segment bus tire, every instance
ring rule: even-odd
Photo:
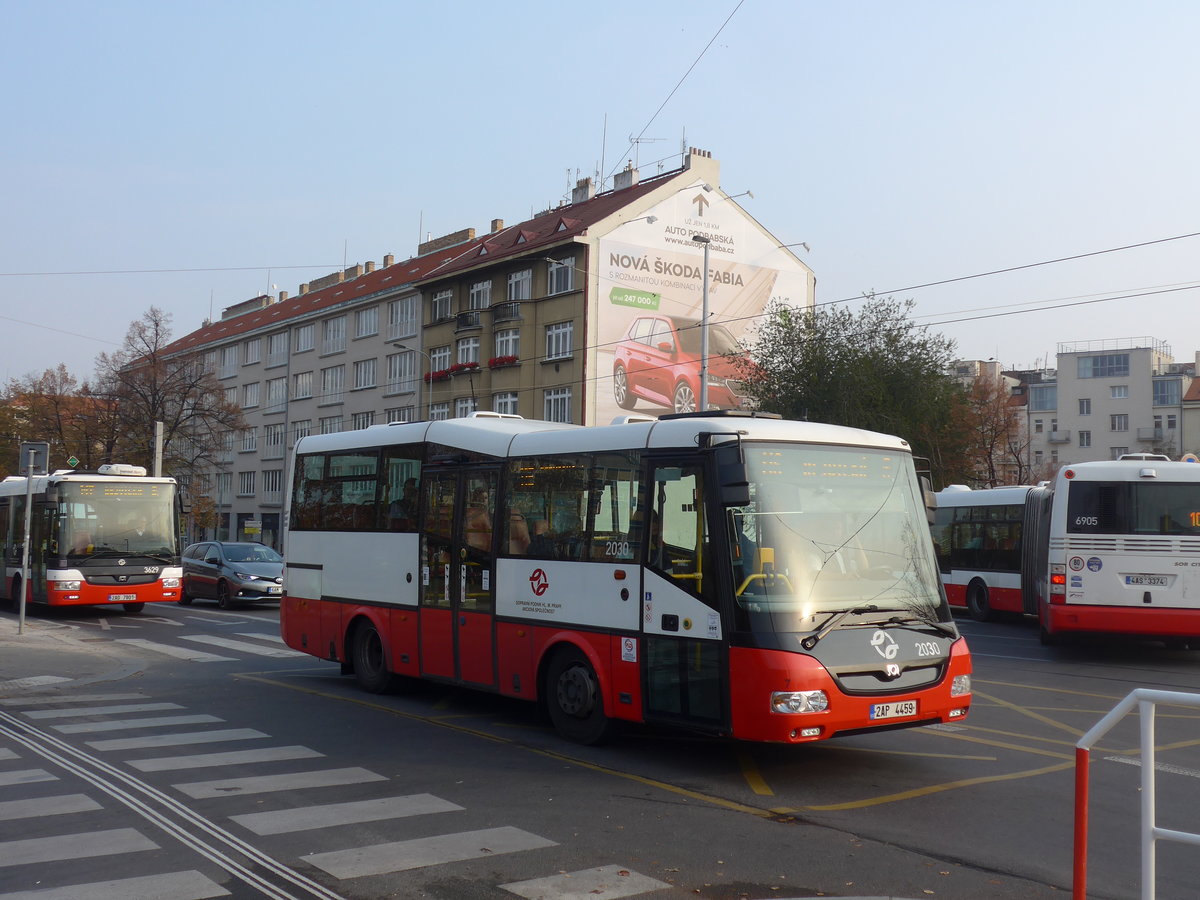
[[[144,610],[145,604],[144,602],[136,602],[134,603],[124,603],[123,607],[126,614],[133,615],[141,614]]]
[[[994,611],[990,606],[987,587],[983,582],[973,581],[968,587],[966,597],[966,604],[969,612],[973,619],[980,622],[986,622],[994,620],[996,616]]]
[[[603,699],[600,684],[594,670],[583,653],[576,647],[564,647],[555,653],[547,669],[544,695],[549,715],[557,732],[564,738],[575,743],[590,745],[601,744],[611,737],[615,729],[614,723],[604,712]]]
[[[387,656],[382,638],[375,626],[369,621],[364,621],[356,629],[352,638],[351,657],[355,679],[361,688],[367,692],[379,694],[388,692],[393,686],[394,677],[387,667]]]

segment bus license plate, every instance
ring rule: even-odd
[[[113,594],[109,596],[108,601],[112,603],[117,603],[134,602],[138,599],[136,594]]]
[[[1126,585],[1155,586],[1168,586],[1168,576],[1162,575],[1126,575]]]
[[[872,704],[870,714],[871,720],[912,716],[917,714],[917,701],[913,700],[896,702]]]

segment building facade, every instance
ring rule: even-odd
[[[222,316],[170,345],[169,356],[199,356],[216,375],[227,399],[242,407],[246,429],[225,436],[219,465],[212,471],[178,474],[216,507],[216,523],[195,523],[192,539],[258,540],[279,547],[289,454],[299,438],[390,422],[461,417],[480,409],[577,424],[607,423],[618,415],[695,409],[704,367],[710,408],[738,406],[742,401],[735,362],[740,342],[772,301],[804,309],[814,303],[814,273],[720,188],[719,163],[708,152],[691,149],[678,169],[643,180],[632,166],[615,176],[613,189],[597,193],[590,178],[577,183],[571,201],[511,227],[496,218],[485,236],[468,228],[422,244],[412,259],[354,266],[301,286],[297,296],[259,296],[225,310]]]

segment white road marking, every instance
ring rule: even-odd
[[[0,772],[0,786],[16,785],[59,780],[56,776],[42,769],[28,769],[4,772]]]
[[[166,771],[195,768],[323,757],[321,753],[302,746],[283,746],[285,747],[267,748],[172,757],[163,757],[130,761],[131,766],[142,771]]]
[[[428,794],[380,798],[363,801],[338,803],[235,816],[230,818],[257,835],[285,834],[299,831],[445,812],[462,811],[462,807]]]
[[[610,865],[596,868],[525,881],[499,885],[501,889],[530,900],[612,900],[669,888],[671,885],[615,865]]]
[[[0,866],[23,865],[114,855],[159,848],[159,846],[134,829],[125,828],[65,835],[50,836],[0,843]]]
[[[20,689],[58,684],[71,681],[72,679],[60,676],[44,675],[42,676],[32,676],[0,682],[0,690]]]
[[[138,647],[141,649],[191,661],[203,662],[226,661],[232,661],[232,658],[172,645],[162,644],[141,639],[121,639],[116,642]]]
[[[81,703],[106,702],[133,700],[144,700],[148,699],[144,694],[136,693],[126,693],[122,694],[75,694],[60,697],[42,695],[42,696],[0,699],[0,706],[30,706],[48,702]]]
[[[82,723],[52,726],[54,730],[64,734],[74,734],[124,730],[143,728],[154,728],[180,725],[203,724],[222,722],[220,718],[204,714],[197,715],[123,720],[104,722]]]
[[[85,794],[68,794],[41,798],[0,802],[0,821],[83,812],[101,809],[102,807]]]
[[[338,878],[349,878],[390,873],[458,861],[514,852],[557,846],[554,842],[514,827],[505,827],[437,836],[302,856],[303,860]]]
[[[237,636],[257,639],[279,643],[284,643],[282,636],[280,634],[262,633],[248,633],[238,632]]]
[[[243,795],[250,794],[386,781],[386,777],[359,767],[351,767],[310,772],[287,773],[279,775],[228,779],[172,785],[178,790],[195,799]]]
[[[264,647],[257,645],[213,635],[180,635],[182,639],[268,657],[296,657],[309,655],[285,648]]]
[[[114,706],[87,707],[75,708],[60,708],[36,710],[25,710],[21,714],[31,719],[67,718],[68,717],[110,715],[120,713],[153,712],[184,708],[178,704],[166,702],[155,703],[133,704]]]
[[[1187,776],[1196,778],[1200,778],[1200,771],[1196,770],[1164,763],[1156,763],[1154,767],[1156,771]],[[1104,758],[1109,761],[1140,767],[1142,766],[1142,760],[1138,758],[1114,756]]]
[[[268,734],[252,729],[225,729],[201,732],[184,732],[131,738],[113,739],[87,742],[89,746],[99,751],[111,751],[173,746],[268,738]]]
[[[0,900],[124,900],[150,898],[157,900],[207,900],[218,897],[231,896],[229,892],[197,871],[191,870],[125,879],[5,894],[0,894]]]

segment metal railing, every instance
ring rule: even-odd
[[[1200,694],[1137,688],[1122,700],[1076,743],[1075,822],[1073,868],[1073,900],[1086,900],[1089,765],[1091,748],[1136,706],[1140,717],[1141,797],[1141,900],[1155,900],[1155,842],[1160,839],[1169,840],[1200,846],[1200,833],[1182,832],[1158,827],[1155,823],[1155,707],[1160,704],[1200,709]]]

